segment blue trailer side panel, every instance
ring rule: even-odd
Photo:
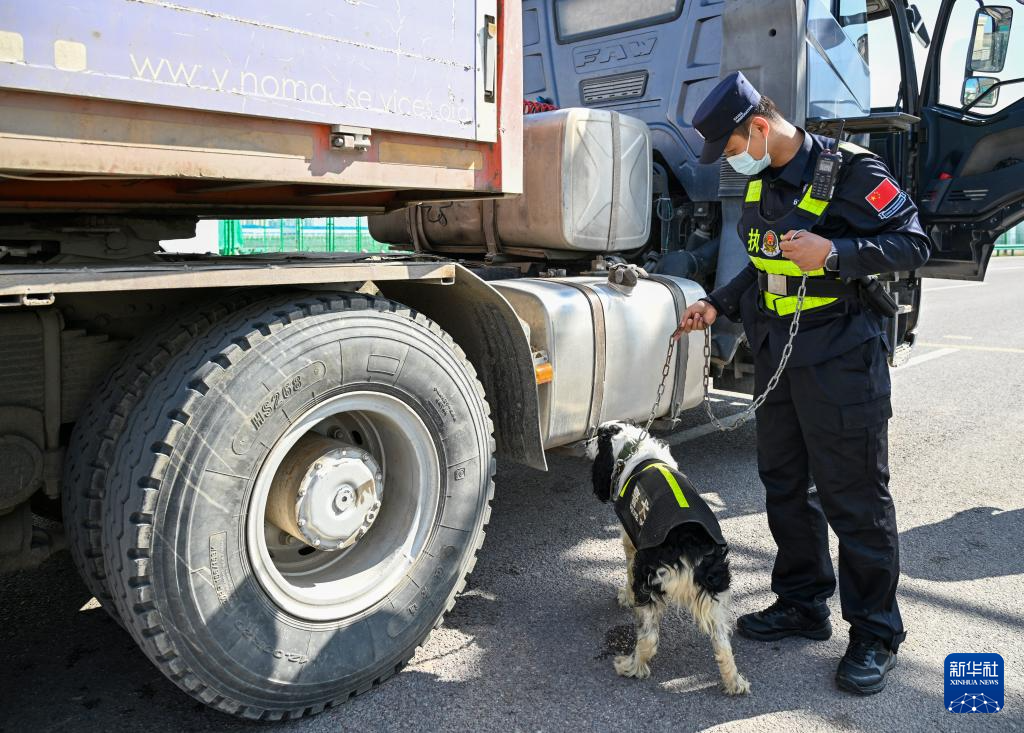
[[[376,1],[270,0],[77,0],[73,3],[48,0],[0,2],[0,87],[331,124],[340,124],[464,139],[478,139],[480,115],[495,115],[494,104],[485,103],[478,91],[482,66],[484,14],[494,15],[495,0],[382,0]]]

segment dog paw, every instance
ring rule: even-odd
[[[617,595],[617,599],[620,606],[628,609],[633,608],[635,604],[632,592],[630,588],[626,586],[618,588]]]
[[[621,676],[642,679],[646,678],[650,676],[650,667],[645,663],[638,663],[633,655],[623,655],[615,657],[614,664],[616,672]]]
[[[742,695],[749,694],[751,687],[749,681],[741,675],[737,673],[736,678],[728,682],[724,683],[724,690],[727,695]]]

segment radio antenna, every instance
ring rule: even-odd
[[[840,144],[845,127],[845,119],[840,120],[840,127],[838,132],[835,138],[835,143],[834,147],[833,152],[838,152]]]

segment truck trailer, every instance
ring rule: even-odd
[[[733,236],[746,182],[722,162],[702,166],[691,115],[721,74],[740,69],[798,125],[852,139],[882,156],[919,205],[934,247],[927,269],[883,279],[900,312],[891,321],[892,364],[906,358],[920,311],[921,275],[982,280],[996,236],[1024,218],[1024,94],[1019,3],[943,0],[933,27],[905,0],[628,1],[456,0],[422,3],[82,0],[73,4],[43,1],[0,6],[0,495],[0,569],[30,568],[66,545],[90,593],[174,685],[217,710],[244,718],[276,720],[314,714],[378,685],[400,670],[456,601],[485,538],[497,460],[546,469],[546,451],[579,447],[604,420],[647,420],[655,397],[656,428],[670,429],[704,398],[704,337],[684,338],[666,360],[668,340],[684,308],[743,267],[746,247]],[[201,218],[334,216],[369,215],[374,236],[395,246],[393,254],[287,254],[221,257],[166,253],[159,242],[189,237]],[[718,378],[749,373],[751,360],[739,326],[722,320],[714,329],[710,365]]]

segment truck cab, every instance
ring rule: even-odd
[[[690,123],[697,106],[722,75],[739,69],[778,104],[788,119],[810,131],[839,134],[878,153],[919,206],[921,219],[934,245],[929,262],[918,272],[898,273],[885,285],[902,308],[893,325],[893,364],[908,355],[920,306],[920,276],[982,280],[997,237],[1024,218],[1024,54],[1010,50],[1024,45],[1021,2],[988,3],[969,0],[912,3],[905,0],[830,0],[700,3],[671,0],[640,4],[620,0],[604,3],[599,14],[579,0],[524,0],[524,94],[559,105],[613,109],[644,120],[651,129],[656,205],[647,268],[692,277],[709,289],[728,281],[747,261],[734,230],[746,181],[723,162],[699,165],[701,139]],[[738,325],[723,322],[714,329],[714,360],[720,369],[730,368],[738,375],[749,370]],[[688,249],[693,233],[707,230],[718,243],[716,256],[697,269],[671,252]]]

